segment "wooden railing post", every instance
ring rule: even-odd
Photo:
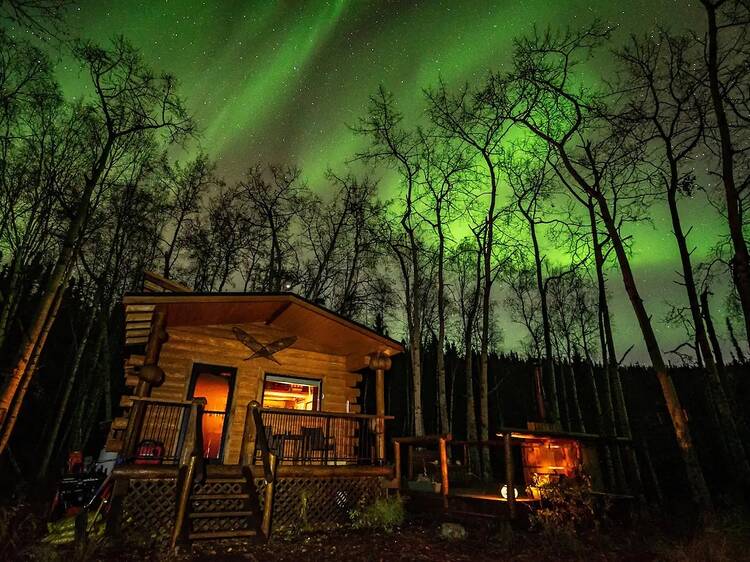
[[[512,431],[506,431],[503,436],[504,440],[504,452],[506,473],[505,478],[506,481],[507,499],[509,514],[510,519],[514,519],[516,510],[516,503],[514,483],[514,470],[512,452]]]
[[[272,452],[267,453],[268,461],[270,474],[266,476],[266,486],[264,492],[264,502],[261,526],[261,529],[266,539],[270,538],[272,520],[274,497],[274,492],[276,476],[278,465],[278,458],[276,454]]]
[[[401,449],[400,442],[396,440],[393,441],[394,453],[394,479],[396,488],[400,494],[401,484]]]
[[[128,423],[123,440],[123,446],[121,452],[121,457],[127,461],[132,458],[135,453],[139,436],[142,428],[146,404],[140,400],[133,400],[128,419]]]
[[[203,458],[202,420],[203,410],[206,404],[206,398],[197,398],[191,403],[184,443],[180,458],[180,477],[177,482],[181,484],[178,490],[176,511],[171,543],[172,548],[176,547],[177,543],[184,539],[187,534],[187,512],[194,482],[202,480],[204,467]]]
[[[248,404],[242,446],[241,457],[246,465],[254,464],[256,447],[261,453],[265,485],[263,510],[261,524],[261,530],[267,540],[271,534],[275,483],[279,460],[277,454],[270,450],[265,428],[260,409],[260,405],[257,401],[253,401]]]
[[[254,421],[253,409],[259,407],[259,402],[253,401],[247,404],[240,453],[240,463],[245,466],[250,466],[255,463],[256,441],[257,428]]]

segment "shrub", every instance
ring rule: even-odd
[[[585,473],[578,473],[575,477],[546,482],[538,485],[541,497],[541,505],[533,511],[530,517],[531,524],[564,550],[576,550],[580,547],[579,538],[581,533],[598,531],[602,521],[606,517],[607,506],[598,506],[594,496],[591,491],[590,479]]]
[[[403,524],[405,517],[405,511],[401,498],[396,496],[392,496],[384,498],[380,498],[369,505],[361,508],[351,510],[349,514],[353,527],[359,529],[363,528],[380,529],[389,532]]]

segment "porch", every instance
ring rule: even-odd
[[[263,462],[263,441],[282,467],[295,466],[303,467],[324,466],[339,468],[357,466],[383,466],[385,462],[385,425],[393,416],[368,414],[263,408],[256,402],[251,402],[245,406],[244,427],[238,463],[226,463],[212,460],[210,449],[204,441],[203,425],[207,419],[216,424],[215,417],[224,415],[206,411],[201,399],[178,401],[152,398],[132,397],[133,403],[127,425],[122,430],[123,447],[120,456],[120,464],[180,466],[191,434],[200,434],[201,450],[204,461],[210,464],[239,464],[245,466],[260,466]]]
[[[123,447],[119,465],[113,473],[115,510],[118,514],[109,527],[113,533],[152,534],[160,528],[164,546],[202,539],[243,538],[254,537],[265,540],[273,533],[303,526],[321,528],[347,523],[349,511],[362,501],[373,501],[385,492],[385,486],[393,483],[393,467],[385,463],[385,424],[392,416],[347,413],[317,412],[263,408],[255,400],[246,406],[239,464],[211,462],[204,447],[202,425],[206,416],[204,400],[174,401],[150,398],[134,398],[128,426],[122,430]]]

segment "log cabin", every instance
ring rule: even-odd
[[[199,293],[149,272],[144,281],[144,292],[123,296],[125,331],[125,377],[129,393],[122,396],[123,415],[112,422],[107,449],[119,453],[119,463],[111,475],[114,481],[109,532],[134,535],[174,545],[202,539],[268,537],[272,529],[317,528],[344,523],[352,509],[377,498],[396,480],[392,467],[386,463],[384,378],[394,355],[404,352],[400,343],[293,294]],[[374,377],[375,411],[364,413],[359,391],[364,377]]]

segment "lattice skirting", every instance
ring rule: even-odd
[[[277,479],[274,495],[274,506],[272,524],[272,533],[287,533],[292,532],[330,529],[350,523],[349,513],[354,509],[371,503],[385,494],[378,477],[340,478],[317,478],[291,477]],[[261,480],[257,480],[256,484],[261,508],[264,501],[265,486]]]
[[[169,543],[174,523],[177,491],[176,489],[177,479],[130,479],[127,493],[123,498],[120,523],[123,536],[131,540],[156,545],[165,545]]]

